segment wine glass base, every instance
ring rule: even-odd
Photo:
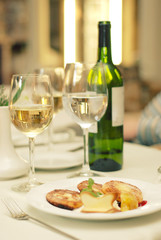
[[[161,166],[157,169],[158,175],[158,181],[161,182]]]
[[[30,182],[26,182],[19,184],[14,185],[10,188],[14,191],[19,192],[28,192],[33,188],[37,186],[44,184],[40,182],[39,182],[35,179],[34,181]]]
[[[83,172],[79,171],[81,172],[77,172],[67,176],[67,178],[83,177],[102,177],[105,176],[101,173],[97,173],[92,171]]]
[[[161,165],[157,170],[160,175],[161,173]]]

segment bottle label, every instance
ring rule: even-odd
[[[113,87],[112,90],[112,126],[114,127],[123,125],[124,117],[124,86],[120,87]]]

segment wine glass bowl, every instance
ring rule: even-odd
[[[34,141],[36,136],[41,133],[47,128],[50,123],[52,119],[53,113],[53,99],[51,93],[50,78],[46,75],[29,74],[23,75],[12,75],[11,85],[9,105],[11,120],[14,126],[26,136],[28,137],[29,141],[29,166],[28,181],[19,185],[13,187],[13,190],[25,192],[30,190],[32,187],[42,184],[35,178],[34,157]]]
[[[64,78],[64,68],[62,67],[45,67],[43,68],[38,69],[34,72],[41,74],[45,74],[49,76],[51,83],[51,90],[53,98],[54,106],[53,116],[53,120],[59,112],[63,109],[62,96],[62,90]],[[52,142],[57,142],[57,141],[60,137],[60,133],[55,133],[55,131],[53,135],[53,125],[51,124],[48,129],[48,149],[49,151],[53,150],[53,146]],[[63,133],[61,133],[61,138],[63,137]]]
[[[101,175],[90,171],[88,157],[88,130],[91,126],[96,124],[100,120],[104,114],[106,110],[108,101],[108,94],[106,82],[105,77],[104,66],[101,62],[94,65],[82,63],[73,63],[71,64],[67,64],[65,70],[65,79],[63,93],[63,104],[64,108],[70,116],[74,119],[76,123],[80,125],[83,130],[84,140],[84,161],[83,166],[80,172],[71,175],[71,177],[82,176],[96,176]]]
[[[42,68],[39,70],[36,71],[40,73],[41,74],[47,74],[49,76],[51,83],[51,89],[54,101],[54,115],[58,113],[59,111],[63,109],[62,98],[62,91],[64,76],[64,68],[60,67],[52,68],[54,67],[45,67],[47,68]]]

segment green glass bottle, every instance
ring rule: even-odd
[[[98,60],[98,62],[103,62],[105,65],[105,71],[108,90],[108,106],[105,114],[99,122],[97,122],[97,125],[89,131],[89,162],[91,170],[101,171],[105,172],[118,170],[122,168],[123,160],[123,129],[124,107],[124,91],[123,80],[117,67],[113,64],[111,54],[111,23],[108,21],[98,22],[99,32]]]

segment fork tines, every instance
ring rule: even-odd
[[[25,214],[26,215],[16,202],[15,200],[10,197],[6,197],[2,199],[1,199],[4,204],[10,213],[12,217],[16,218],[20,218],[22,215],[22,218]]]

